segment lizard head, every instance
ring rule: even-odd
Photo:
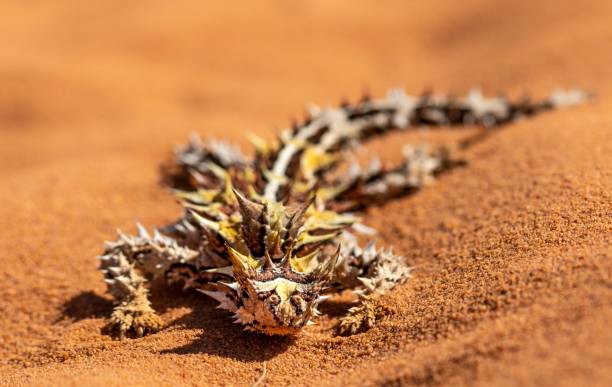
[[[325,254],[318,250],[301,257],[295,257],[288,254],[277,263],[272,260],[270,256],[264,257],[261,264],[255,259],[228,247],[237,286],[237,299],[235,312],[236,322],[243,324],[246,329],[258,331],[269,334],[290,334],[295,333],[305,326],[318,315],[317,305],[325,298],[321,296],[321,291],[326,287],[339,255],[339,248],[333,255],[320,258]]]
[[[352,216],[316,209],[312,198],[295,207],[286,206],[282,203],[268,200],[255,194],[248,198],[234,189],[231,199],[226,193],[225,198],[226,207],[234,207],[236,211],[223,219],[212,220],[193,211],[192,216],[205,229],[212,230],[225,245],[223,254],[231,263],[226,272],[231,274],[236,282],[211,284],[205,293],[221,302],[220,307],[235,313],[236,323],[244,324],[245,329],[272,334],[289,334],[297,332],[317,315],[317,304],[322,300],[321,293],[327,286],[339,255],[339,247],[334,244],[334,238],[344,229],[354,223],[356,219]]]

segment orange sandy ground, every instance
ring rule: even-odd
[[[612,385],[611,197],[612,113],[612,3],[608,1],[503,1],[381,2],[329,1],[228,5],[157,1],[73,2],[56,0],[47,5],[42,2],[4,1],[0,9],[0,385],[252,385],[261,374],[264,360],[268,367],[264,382],[273,385],[403,384],[448,385]],[[244,129],[269,137],[276,127],[282,127],[310,101],[329,105],[343,97],[356,98],[365,87],[378,96],[391,86],[402,85],[414,93],[427,86],[439,91],[463,92],[477,83],[490,93],[505,91],[543,96],[556,86],[577,86],[597,92],[597,100],[584,106],[551,113],[513,125],[467,152],[468,166],[441,177],[432,188],[366,213],[366,222],[382,231],[380,241],[393,246],[415,266],[415,278],[385,299],[391,315],[369,332],[349,338],[333,338],[328,327],[348,305],[341,298],[323,309],[332,315],[292,340],[244,333],[213,302],[196,295],[155,291],[156,305],[168,327],[160,333],[138,340],[115,341],[100,332],[112,307],[95,260],[104,240],[114,238],[115,227],[134,232],[135,220],[150,226],[172,221],[180,209],[159,183],[158,165],[171,157],[171,149],[194,131],[246,145]],[[455,140],[457,133],[444,132],[397,135],[373,144],[388,160],[398,160],[402,141]]]

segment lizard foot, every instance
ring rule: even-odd
[[[159,331],[163,327],[163,323],[161,319],[150,306],[133,305],[127,304],[118,306],[111,315],[109,325],[112,330],[118,333],[120,339],[125,338],[127,333],[133,333],[138,337],[142,337],[148,334]]]
[[[342,317],[335,327],[336,334],[342,336],[349,336],[366,331],[373,327],[377,319],[377,308],[373,303],[371,298],[366,296],[362,298],[360,304],[350,309],[346,316]]]

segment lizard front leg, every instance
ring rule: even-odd
[[[336,324],[336,334],[341,335],[351,335],[368,330],[384,315],[384,310],[375,303],[376,298],[408,280],[411,275],[411,269],[406,263],[404,257],[396,255],[391,250],[377,250],[372,242],[364,250],[353,243],[349,242],[344,251],[343,259],[336,267],[335,276],[339,284],[345,288],[354,288],[359,297],[359,303],[350,309],[346,315]]]
[[[238,147],[223,141],[208,140],[205,144],[198,135],[193,135],[187,145],[176,150],[176,157],[174,165],[167,165],[164,171],[169,184],[176,189],[180,187],[192,189],[199,188],[209,188],[218,186],[220,182],[219,177],[215,171],[216,169],[221,168],[225,170],[243,171],[250,168],[250,163],[247,157],[242,153]]]
[[[171,238],[162,235],[157,232],[151,238],[142,226],[138,225],[139,231],[139,236],[129,236],[119,231],[118,241],[106,243],[104,254],[99,257],[101,262],[100,269],[104,274],[108,290],[117,302],[109,321],[109,325],[122,339],[129,331],[139,337],[159,330],[163,326],[162,321],[151,306],[147,286],[148,282],[162,274],[174,263],[185,263],[193,260],[198,256],[197,252],[180,246]]]

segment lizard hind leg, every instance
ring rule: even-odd
[[[435,180],[435,176],[465,163],[454,155],[451,149],[446,147],[431,148],[425,145],[412,146],[407,144],[403,149],[404,159],[400,164],[390,167],[384,167],[376,158],[367,169],[363,170],[355,163],[348,174],[332,184],[333,188],[324,187],[323,193],[326,197],[329,207],[340,212],[345,212],[358,210],[387,202],[395,198],[413,193],[429,185]]]
[[[345,284],[360,282],[355,291],[359,297],[358,304],[350,309],[346,315],[340,319],[335,328],[336,334],[346,336],[366,331],[373,327],[377,321],[384,317],[387,313],[383,307],[377,301],[382,295],[408,280],[411,275],[411,269],[407,264],[404,257],[396,255],[391,250],[378,250],[372,242],[364,250],[354,245],[348,249],[348,253],[344,260],[337,268],[341,273],[336,274],[344,279]]]
[[[147,286],[148,282],[161,274],[174,262],[188,261],[193,259],[197,256],[197,252],[181,247],[172,239],[157,233],[151,238],[143,227],[139,225],[139,236],[129,236],[120,232],[117,242],[106,242],[104,254],[100,256],[100,269],[103,273],[108,286],[108,290],[117,302],[109,321],[110,330],[116,332],[120,338],[124,338],[128,333],[132,333],[139,337],[162,329],[162,321],[151,306]]]

